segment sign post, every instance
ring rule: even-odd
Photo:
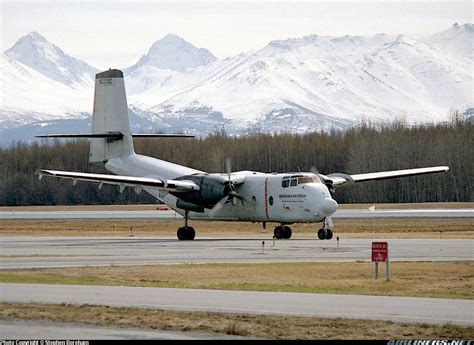
[[[372,242],[372,252],[371,261],[376,263],[375,264],[375,279],[378,279],[378,263],[381,262],[385,262],[386,264],[386,278],[388,282],[390,279],[390,269],[389,265],[388,248],[388,243],[386,242]]]

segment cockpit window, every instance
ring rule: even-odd
[[[302,184],[318,182],[320,183],[322,181],[316,176],[306,176],[304,177],[300,177],[298,180],[298,184]]]
[[[321,181],[319,177],[315,175],[311,176],[308,176],[297,175],[293,176],[287,176],[283,177],[281,184],[282,188],[287,188],[290,186],[296,186],[300,184],[315,183],[321,183]]]

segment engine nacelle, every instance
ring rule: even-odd
[[[178,198],[183,206],[207,208],[211,208],[217,204],[222,198],[228,195],[229,188],[226,183],[226,179],[218,176],[212,176],[205,174],[196,174],[192,175],[182,176],[175,179],[178,180],[187,180],[192,181],[201,187],[198,191],[192,191],[183,193],[169,192]],[[177,207],[194,211],[192,209],[185,207],[180,207],[177,202]]]
[[[191,211],[199,213],[204,213],[204,207],[188,202],[184,201],[180,199],[177,199],[176,203],[176,207],[189,211]]]

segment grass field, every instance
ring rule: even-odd
[[[473,299],[474,262],[391,262],[392,279],[387,282],[383,277],[384,268],[381,268],[381,278],[374,280],[373,275],[374,265],[370,263],[331,263],[276,263],[254,264],[191,264],[169,265],[88,267],[52,269],[42,269],[0,272],[0,282],[21,283],[112,285],[155,287],[221,289],[263,291],[281,291],[296,292],[399,296],[433,297]]]
[[[451,325],[404,324],[387,321],[350,320],[338,318],[318,318],[287,316],[236,315],[213,313],[195,313],[146,309],[122,308],[85,305],[80,306],[63,304],[59,305],[43,304],[9,304],[0,302],[0,317],[7,318],[60,321],[65,322],[75,322],[97,325],[180,331],[196,331],[220,333],[269,339],[305,339],[309,340],[314,339],[472,339],[474,335],[474,328]]]
[[[0,236],[129,236],[133,227],[133,236],[168,236],[175,237],[177,228],[183,225],[181,220],[171,221],[137,220],[1,220],[0,225]],[[472,219],[397,219],[389,220],[385,219],[365,220],[335,220],[335,236],[350,238],[431,238],[435,239],[474,238],[474,225]],[[268,224],[265,231],[260,224],[233,222],[219,222],[191,221],[192,226],[196,229],[196,237],[227,237],[250,236],[272,238],[274,225]],[[321,224],[292,224],[293,238],[316,238],[316,231]]]

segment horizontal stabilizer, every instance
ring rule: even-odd
[[[123,134],[119,132],[115,132],[113,133],[109,133],[87,134],[56,134],[38,135],[34,137],[41,138],[106,138],[121,139],[123,138]]]
[[[123,134],[119,132],[114,132],[110,133],[86,134],[54,134],[38,135],[34,137],[41,138],[100,138],[115,139],[119,140],[123,138]],[[138,133],[136,134],[132,134],[132,138],[194,138],[194,135],[184,134],[146,134]]]
[[[131,135],[134,138],[192,138],[196,137],[194,135],[184,134],[149,134],[135,133]]]
[[[103,174],[84,173],[50,170],[37,170],[35,173],[41,177],[44,176],[49,176],[61,178],[71,179],[75,181],[79,180],[84,181],[99,183],[113,184],[121,186],[136,187],[142,187],[155,188],[168,191],[179,192],[183,192],[199,190],[199,186],[191,181],[163,180],[162,179],[145,177],[126,176]]]

